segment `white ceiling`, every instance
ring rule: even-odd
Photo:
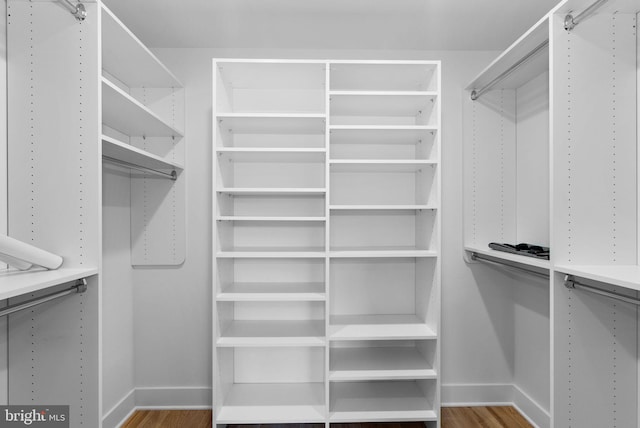
[[[500,50],[506,47],[531,26],[556,4],[559,0],[104,0],[108,7],[150,47],[276,48],[293,49],[392,49],[445,50]]]

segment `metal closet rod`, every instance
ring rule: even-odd
[[[74,285],[67,289],[55,292],[17,304],[8,306],[4,308],[0,309],[0,317],[4,316],[23,310],[63,297],[72,294],[84,293],[87,289],[87,281],[85,277],[76,281]]]
[[[597,0],[588,7],[583,11],[574,17],[572,14],[567,14],[564,21],[564,28],[566,31],[570,31],[574,29],[580,22],[588,17],[592,14],[609,0]]]
[[[475,89],[470,93],[471,100],[476,100],[482,95],[489,90],[499,82],[508,76],[526,62],[533,57],[543,49],[549,44],[549,40],[545,40],[536,47],[526,55],[483,87],[479,89]]]
[[[175,181],[177,178],[177,174],[175,170],[174,170],[169,173],[145,167],[131,163],[118,159],[103,155],[103,160],[104,160],[117,165],[147,173],[152,174],[158,175]]]
[[[593,286],[578,282],[574,279],[573,275],[565,275],[564,282],[565,287],[569,289],[579,289],[613,299],[640,306],[640,299],[633,298],[622,294],[611,291],[606,290]]]
[[[79,21],[84,21],[87,16],[86,10],[83,4],[79,2],[76,6],[69,0],[60,0],[60,3],[68,9],[75,18]]]
[[[499,260],[486,257],[481,254],[475,252],[471,252],[471,260],[494,264],[502,267],[506,267],[525,272],[531,274],[547,278],[549,277],[549,273],[545,272],[541,272],[533,269],[500,261]]]

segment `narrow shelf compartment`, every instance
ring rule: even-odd
[[[350,91],[376,90],[395,91],[431,91],[437,89],[437,64],[414,63],[370,62],[365,61],[359,62],[338,62],[330,63],[331,91]]]
[[[102,31],[102,65],[107,72],[115,76],[130,87],[145,87],[160,88],[183,87],[179,81],[157,58],[105,5],[101,3],[102,15],[101,27]]]
[[[315,422],[324,424],[326,411],[324,395],[324,383],[317,383],[277,383],[233,384],[225,395],[225,400],[217,416],[217,423],[225,424],[306,423]]]
[[[325,283],[286,283],[282,282],[264,283],[255,283],[234,283],[226,285],[221,285],[222,291],[217,294],[217,301],[326,301]]]
[[[435,388],[435,381],[422,380],[418,381],[365,382],[341,382],[331,384],[330,422],[335,423],[360,422],[390,422],[413,421],[436,421],[438,416],[432,405]],[[433,398],[429,399],[423,389],[428,389]],[[434,384],[425,386],[419,382],[430,382]]]
[[[531,257],[493,250],[489,248],[483,249],[466,245],[464,250],[470,253],[475,253],[493,258],[498,260],[502,260],[522,265],[531,266],[544,270],[549,271],[550,267],[550,263],[549,260],[539,259]]]
[[[104,77],[102,77],[102,82],[103,124],[120,132],[130,136],[163,137],[182,137],[183,133],[169,125],[149,109],[117,86]]]
[[[426,323],[414,315],[333,315],[330,320],[329,335],[331,341],[348,340],[395,340],[402,339],[406,340],[429,339],[436,339],[437,335]]]
[[[559,265],[554,267],[555,271],[570,275],[627,288],[636,291],[640,291],[640,266],[636,265],[620,265],[616,266],[610,265]]]
[[[157,170],[174,170],[181,171],[184,169],[182,165],[168,161],[158,156],[108,136],[102,134],[102,155],[132,164],[145,168]]]
[[[3,300],[39,291],[51,287],[63,284],[98,274],[98,268],[60,268],[55,270],[35,269],[24,271],[9,269],[0,271],[0,282],[2,282],[2,287],[0,287],[0,300]]]
[[[257,346],[262,347],[272,346],[277,347],[293,347],[297,346],[312,347],[325,345],[324,330],[324,321],[312,320],[234,320],[224,329],[217,341],[217,347],[253,347]]]
[[[330,365],[329,380],[335,382],[371,380],[429,379],[437,379],[437,373],[423,354],[415,346],[388,346],[386,347],[357,347],[331,348],[330,355]]]
[[[399,95],[392,93],[381,95],[373,93],[364,93],[357,95],[335,95],[331,96],[330,124],[335,125],[402,125],[406,126],[417,125],[437,125],[437,97],[433,95]]]
[[[348,160],[352,159],[373,160],[402,160],[406,161],[417,160],[438,160],[437,142],[438,132],[434,129],[418,129],[412,128],[406,129],[402,128],[396,129],[380,129],[338,128],[332,127],[330,131],[330,152],[331,160]]]

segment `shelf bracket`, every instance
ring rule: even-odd
[[[69,0],[60,0],[63,6],[65,6],[75,18],[79,21],[83,21],[87,18],[87,13],[84,5],[79,2],[75,5]]]
[[[0,309],[0,317],[4,316],[39,305],[71,294],[79,294],[87,291],[87,282],[86,278],[77,279],[74,285],[67,289],[47,294],[43,296],[28,300],[18,304],[8,306]]]
[[[571,289],[578,289],[599,295],[613,299],[640,306],[640,299],[634,298],[618,293],[612,291],[604,290],[600,288],[582,283],[578,281],[576,281],[573,275],[566,274],[564,280],[564,284],[566,288]]]
[[[599,8],[609,0],[597,0],[588,7],[582,12],[575,16],[569,13],[565,16],[564,23],[564,28],[566,31],[570,31],[574,29],[579,23],[591,15]]]

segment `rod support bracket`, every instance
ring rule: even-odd
[[[570,31],[574,29],[576,25],[573,14],[568,14],[565,16],[564,23],[564,28],[566,31]]]
[[[77,280],[75,286],[78,294],[79,293],[83,293],[87,291],[87,282],[86,278],[82,278]]]
[[[471,93],[470,97],[472,101],[476,101],[478,99],[478,95],[476,90],[473,90]]]
[[[566,288],[571,289],[576,289],[575,282],[573,275],[566,274],[564,278],[564,284]]]
[[[83,21],[85,20],[87,16],[87,12],[85,7],[82,3],[78,3],[75,7],[75,12],[73,11],[71,12],[74,17],[79,21]]]

